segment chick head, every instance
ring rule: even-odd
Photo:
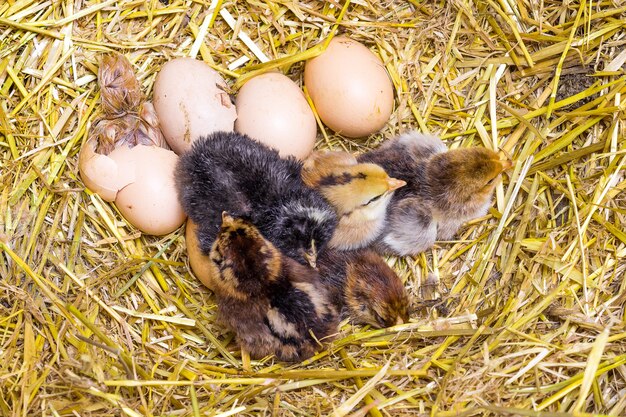
[[[214,272],[217,289],[226,295],[242,299],[263,293],[267,283],[277,280],[281,266],[281,254],[270,242],[266,240],[252,223],[242,218],[235,218],[223,211],[222,216],[222,224],[209,256]]]
[[[101,101],[102,111],[109,117],[118,117],[130,112],[136,111],[143,100],[143,96],[140,84],[136,77],[133,67],[129,60],[124,55],[117,53],[102,56],[98,72],[98,81],[101,91]]]
[[[381,166],[370,163],[358,163],[354,157],[346,152],[317,152],[306,160],[303,167],[302,176],[305,184],[318,190],[336,210],[339,216],[343,216],[355,213],[357,211],[366,218],[378,216],[380,211],[385,209],[394,191],[407,184],[405,181],[391,178]]]
[[[314,151],[306,158],[303,164],[302,177],[305,183],[311,187],[316,187],[320,180],[325,176],[329,174],[334,170],[340,167],[350,166],[358,164],[357,160],[351,153],[340,151]]]
[[[408,322],[409,318],[409,299],[403,284],[398,276],[384,261],[381,257],[373,253],[369,252],[366,258],[358,259],[348,265],[346,282],[345,297],[350,313],[356,321],[369,324],[379,328],[383,328]]]
[[[451,210],[460,214],[471,213],[488,202],[491,198],[494,189],[502,173],[512,166],[512,161],[489,149],[478,147],[474,148],[461,148],[434,155],[428,163],[427,172],[428,183],[431,188],[431,195],[436,206],[444,210]]]
[[[277,238],[281,243],[281,248],[291,257],[303,264],[315,267],[318,252],[323,249],[331,238],[337,225],[337,218],[336,214],[324,199],[315,193],[311,195],[302,195],[300,199],[296,199],[287,203],[280,208],[276,223]]]

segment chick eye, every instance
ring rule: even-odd
[[[383,194],[376,196],[372,198],[366,203],[363,205],[369,205],[369,204],[374,202],[380,199],[383,195]]]
[[[377,313],[374,313],[374,318],[378,325],[382,328],[388,327],[387,326],[386,322],[382,316]]]
[[[490,186],[494,184],[497,178],[498,177],[495,177],[493,178],[488,181],[487,182],[485,186]]]

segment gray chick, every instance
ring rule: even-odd
[[[406,181],[407,185],[397,190],[388,206],[385,229],[374,245],[380,252],[402,256],[417,254],[431,248],[436,240],[447,240],[452,238],[462,224],[472,219],[485,215],[491,203],[494,188],[502,173],[513,165],[509,159],[503,160],[499,154],[491,150],[480,147],[448,150],[445,144],[437,137],[416,132],[409,132],[386,142],[378,148],[363,154],[358,158],[359,162],[369,162],[381,165],[390,176]]]

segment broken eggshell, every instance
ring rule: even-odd
[[[154,235],[161,235],[169,233],[180,227],[185,220],[186,216],[178,200],[174,177],[175,168],[178,158],[174,152],[155,146],[138,145],[126,151],[120,156],[127,160],[118,162],[120,166],[128,167],[132,165],[135,170],[135,180],[118,191],[115,203],[122,215],[132,224],[143,232]],[[117,160],[118,156],[114,153],[123,149],[123,147],[112,152],[113,158]]]
[[[174,171],[178,156],[174,152],[155,146],[138,145],[131,148],[124,145],[117,148],[107,155],[95,153],[95,141],[89,139],[82,148],[79,160],[79,167],[82,179],[86,186],[107,201],[113,201],[125,219],[144,233],[155,235],[162,235],[170,233],[182,225],[186,216],[178,200],[174,180]]]
[[[83,146],[80,152],[79,159],[79,169],[81,178],[84,184],[93,192],[97,194],[104,200],[112,203],[115,199],[119,190],[134,180],[134,170],[120,170],[116,161],[112,157],[102,154],[96,152],[96,147],[97,141],[94,139],[89,139]]]

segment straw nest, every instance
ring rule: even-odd
[[[136,0],[10,0],[0,3],[0,212],[0,415],[99,416],[302,415],[441,416],[569,416],[626,415],[626,334],[624,313],[626,262],[624,144],[626,5],[625,1],[555,1],[505,0],[301,2],[282,1]],[[222,73],[234,92],[248,76],[276,67],[301,84],[303,60],[319,52],[318,43],[337,33],[346,33],[382,57],[396,89],[395,111],[385,129],[365,140],[346,140],[325,129],[317,146],[360,151],[409,128],[440,134],[450,146],[484,146],[503,149],[517,161],[514,169],[498,188],[490,214],[464,226],[454,242],[439,242],[433,250],[415,258],[389,259],[412,294],[417,312],[410,323],[379,331],[344,322],[335,341],[310,360],[296,365],[240,357],[230,335],[215,322],[215,298],[188,272],[183,229],[162,238],[142,235],[124,221],[115,208],[84,188],[77,171],[77,154],[99,109],[98,61],[102,53],[119,50],[131,60],[148,97],[159,68],[172,57],[191,56],[204,60]],[[265,64],[241,39],[245,33],[271,61]]]

